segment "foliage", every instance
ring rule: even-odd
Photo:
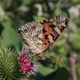
[[[4,47],[0,47],[0,63],[2,60],[4,61],[3,64],[5,68],[3,69],[7,71],[8,72],[2,72],[0,75],[4,76],[6,76],[4,77],[8,79],[2,79],[5,80],[9,79],[10,78],[16,78],[17,74],[15,71],[16,66],[15,62],[16,60],[14,54],[17,55],[18,51],[20,50],[23,45],[23,43],[19,36],[18,37],[17,30],[18,28],[27,22],[32,21],[38,21],[44,18],[54,18],[54,16],[59,14],[68,16],[68,24],[66,29],[59,38],[46,53],[45,55],[46,59],[45,61],[39,61],[39,72],[36,76],[31,78],[33,80],[33,79],[36,80],[53,80],[53,77],[56,80],[64,80],[68,80],[69,74],[68,69],[69,67],[67,61],[67,57],[66,57],[68,53],[74,53],[72,52],[79,53],[80,53],[80,36],[79,38],[80,30],[80,0],[14,0],[0,0],[0,32],[1,44],[8,48],[11,48],[11,50],[15,50],[16,54],[15,53],[10,51],[7,48],[6,51]],[[59,74],[62,75],[57,79],[57,78]],[[66,79],[65,75],[67,75],[68,73],[68,77]],[[8,62],[6,63],[5,59],[7,59]],[[27,80],[22,78],[21,78],[21,80]],[[79,75],[80,75],[80,71],[79,70]],[[64,73],[66,74],[62,74],[62,72]],[[10,59],[8,57],[9,55]],[[3,55],[4,53],[4,57]],[[1,64],[0,66],[1,68]],[[79,67],[77,68],[79,69]],[[12,64],[14,65],[11,65]],[[16,74],[13,74],[14,73]],[[80,80],[80,77],[79,78]]]

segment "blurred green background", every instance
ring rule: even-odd
[[[69,67],[69,65],[67,59],[67,54],[70,53],[72,54],[75,53],[77,54],[80,53],[80,0],[0,0],[0,46],[4,46],[4,47],[12,50],[14,51],[10,54],[17,54],[20,49],[21,51],[22,45],[23,47],[23,42],[19,36],[18,36],[17,32],[18,28],[25,24],[27,22],[33,21],[38,21],[44,18],[53,18],[57,15],[63,15],[68,17],[68,23],[67,27],[62,34],[54,44],[53,47],[51,47],[48,51],[47,50],[45,55],[46,59],[45,61],[39,61],[39,70],[38,74],[34,77],[31,77],[31,80],[70,80]],[[10,75],[6,75],[9,72],[6,70],[0,73],[0,80],[14,80],[16,79],[6,78],[4,78],[4,75],[7,77]],[[77,73],[78,71],[78,80],[80,80],[80,66],[78,63]],[[0,61],[3,59],[5,65],[3,65],[5,69],[6,62],[5,64],[4,61],[5,63],[4,55],[3,58],[0,57]],[[0,53],[4,53],[5,50],[5,49],[1,47],[0,50],[1,52]],[[23,79],[23,77],[18,80],[29,80],[25,78],[25,75]],[[5,52],[8,56],[9,52]],[[9,74],[12,75],[15,77],[13,74]],[[1,68],[0,71],[2,68],[0,67]],[[5,72],[7,71],[7,73]],[[3,77],[2,75],[3,73]],[[13,57],[14,59],[14,56]]]

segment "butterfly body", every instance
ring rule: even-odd
[[[53,41],[57,41],[56,40],[62,32],[66,26],[67,22],[67,18],[65,17],[57,16],[55,20],[44,20],[41,22],[30,22],[26,24],[20,28],[19,28],[18,32],[21,36],[25,43],[25,45],[26,43],[32,53],[35,55],[38,55],[40,58],[43,57],[43,52],[48,49],[49,46],[55,42]]]

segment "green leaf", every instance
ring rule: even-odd
[[[75,4],[79,4],[80,2],[80,0],[71,0],[71,2]]]
[[[4,8],[9,8],[11,6],[12,0],[1,0],[0,3]]]
[[[70,41],[72,45],[72,48],[75,50],[73,51],[77,51],[80,50],[80,32],[77,32],[71,36]]]
[[[22,4],[24,5],[28,5],[31,4],[32,0],[22,0]]]
[[[11,47],[16,49],[19,50],[21,46],[21,42],[19,37],[17,33],[18,32],[13,29],[12,21],[8,18],[8,19],[2,22],[1,25],[2,25],[4,30],[3,29],[2,35],[3,39],[2,40],[2,44],[6,46],[6,47],[10,47],[11,49]]]

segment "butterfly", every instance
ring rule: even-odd
[[[39,22],[34,21],[30,22],[27,23],[18,29],[18,32],[19,34],[22,38],[24,42],[28,47],[31,53],[33,53],[33,54],[38,56],[40,59],[44,59],[44,55],[43,55],[45,50],[47,50],[51,45],[52,44],[56,41],[56,40],[61,34],[66,26],[68,21],[67,17],[61,16],[59,15],[57,16],[53,19],[45,19]]]

